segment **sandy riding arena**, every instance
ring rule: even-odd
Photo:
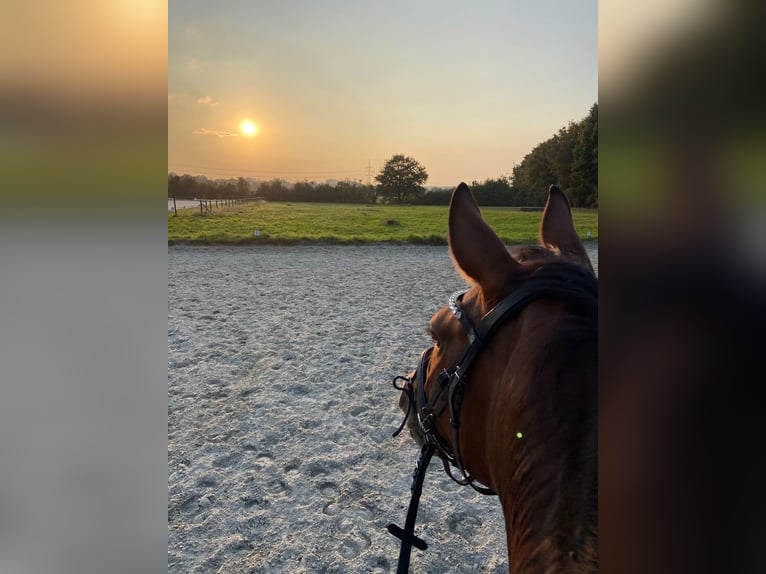
[[[173,573],[338,573],[395,571],[400,542],[385,530],[390,521],[403,526],[412,471],[419,449],[406,433],[390,438],[402,417],[390,379],[414,368],[420,351],[431,343],[425,332],[429,317],[465,284],[453,268],[446,247],[374,246],[214,247],[170,247],[168,275],[168,572]],[[435,460],[426,479],[416,531],[431,546],[425,552],[413,551],[412,572],[508,572],[504,528],[499,502],[452,483]]]

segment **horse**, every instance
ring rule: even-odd
[[[448,220],[448,244],[453,263],[471,287],[452,296],[448,305],[433,314],[428,327],[434,345],[422,353],[418,366],[401,384],[400,407],[406,413],[403,424],[423,450],[415,472],[424,475],[432,452],[440,456],[448,475],[461,484],[469,485],[486,494],[497,494],[504,516],[510,574],[588,573],[598,571],[597,533],[597,281],[590,261],[574,227],[569,201],[557,186],[550,186],[540,226],[539,245],[507,247],[482,218],[480,209],[466,183],[460,183],[451,196]],[[413,533],[421,485],[413,485],[412,512],[408,512],[408,532],[391,524],[388,529],[403,541],[399,570],[406,573],[409,561],[409,546],[426,547]]]

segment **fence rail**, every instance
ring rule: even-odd
[[[199,202],[200,213],[210,212],[212,213],[214,209],[234,206],[249,203],[258,203],[265,202],[264,197],[254,196],[243,196],[239,197],[213,198],[178,198],[188,201]],[[173,201],[173,206],[172,210],[175,217],[177,214],[176,197],[169,197],[168,199]]]

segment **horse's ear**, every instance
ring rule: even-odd
[[[518,263],[511,257],[505,245],[482,218],[479,208],[469,188],[465,183],[461,183],[454,191],[450,202],[448,235],[450,251],[456,266],[463,275],[480,285],[482,289],[490,294],[502,289],[511,273],[519,267]]]
[[[592,271],[591,263],[580,239],[575,231],[570,204],[563,192],[555,185],[551,184],[540,227],[540,241],[543,246],[556,248],[563,254],[574,256],[582,261]]]

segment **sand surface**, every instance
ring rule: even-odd
[[[402,420],[391,378],[414,368],[420,352],[431,343],[425,332],[428,320],[464,282],[453,268],[446,247],[406,246],[183,247],[169,247],[168,291],[168,569],[169,573],[215,572],[229,573],[394,572],[400,543],[385,530],[389,521],[403,526],[412,472],[419,450],[406,432],[394,439],[391,434]],[[427,474],[416,531],[431,546],[424,552],[413,550],[412,573],[508,572],[502,512],[495,497],[484,497],[449,480],[436,460]]]

